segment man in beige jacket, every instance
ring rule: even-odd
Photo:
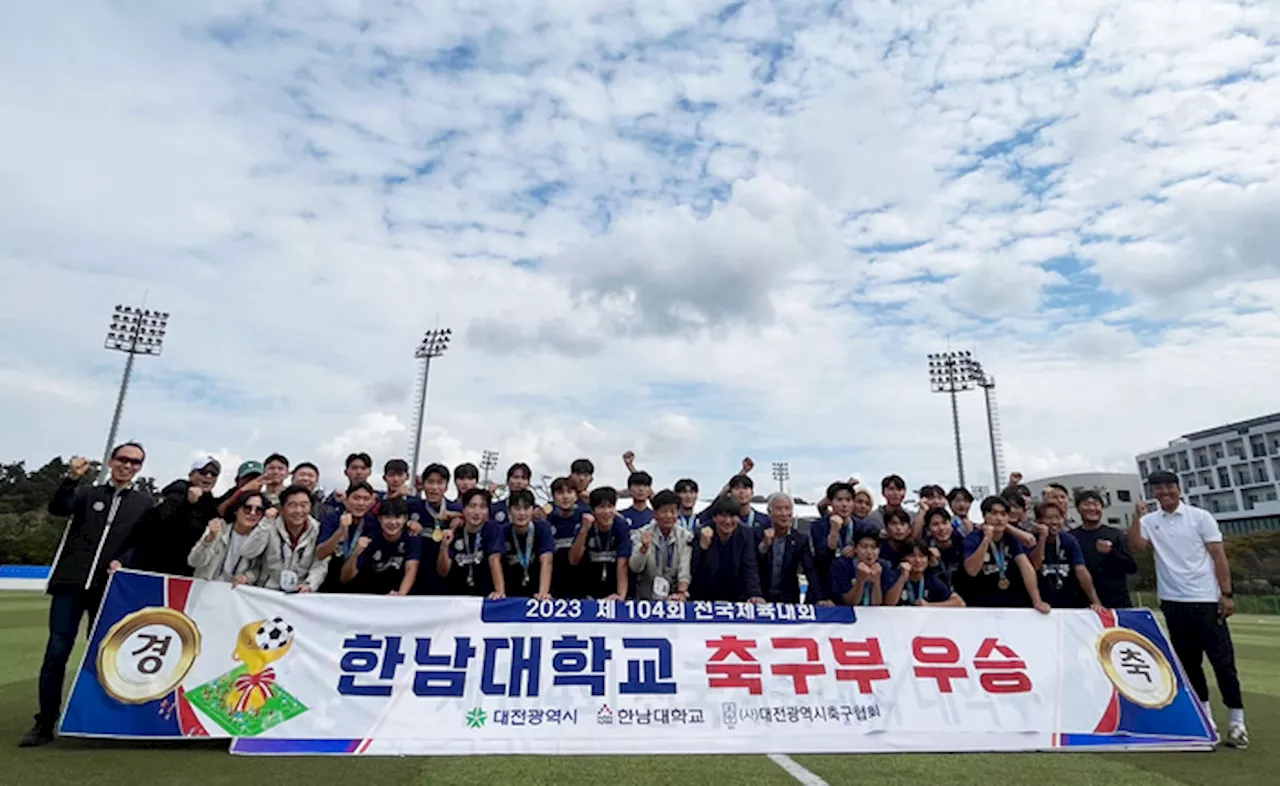
[[[258,582],[258,586],[287,592],[310,593],[320,590],[328,571],[329,558],[318,558],[316,552],[320,525],[311,515],[311,498],[307,488],[293,484],[281,493],[281,515],[265,522],[255,530],[244,550],[245,556],[252,558],[262,555],[262,567]]]
[[[670,490],[663,490],[653,498],[654,520],[650,523],[632,533],[632,552],[629,563],[630,569],[638,578],[636,598],[643,600],[664,600],[687,601],[691,572],[691,561],[694,537],[691,532],[677,525],[680,507],[680,497]]]

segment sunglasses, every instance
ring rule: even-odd
[[[216,470],[208,469],[201,470],[197,470],[197,474],[207,478],[217,478],[219,474]]]
[[[143,464],[143,459],[128,457],[114,457],[113,460],[123,465],[128,466],[141,467]]]
[[[244,505],[241,509],[252,515],[252,514],[265,512],[265,508],[259,505]]]

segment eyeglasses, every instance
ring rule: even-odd
[[[207,478],[217,478],[219,474],[217,471],[210,469],[205,469],[201,470],[197,470],[197,474]]]
[[[118,456],[120,457],[113,457],[113,460],[123,465],[128,466],[141,467],[143,464],[143,459],[137,458]]]
[[[254,514],[259,514],[264,512],[265,508],[261,506],[257,505],[244,505],[241,509],[245,511],[251,515]]]

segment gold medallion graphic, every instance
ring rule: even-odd
[[[201,638],[195,623],[181,612],[168,608],[152,607],[131,613],[112,626],[103,640],[97,658],[98,678],[105,691],[119,701],[131,704],[141,704],[164,697],[180,685],[199,655]]]
[[[1098,655],[1106,675],[1120,693],[1131,702],[1148,709],[1160,709],[1172,703],[1177,694],[1177,682],[1172,664],[1160,649],[1146,637],[1132,630],[1121,628],[1109,628],[1100,635],[1097,645]]]

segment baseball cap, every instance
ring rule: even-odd
[[[191,466],[191,471],[202,471],[211,468],[215,474],[220,474],[221,470],[221,465],[216,459],[210,456],[194,460]]]
[[[242,463],[237,470],[236,477],[238,479],[250,476],[255,476],[264,474],[264,468],[262,462],[250,460]]]

